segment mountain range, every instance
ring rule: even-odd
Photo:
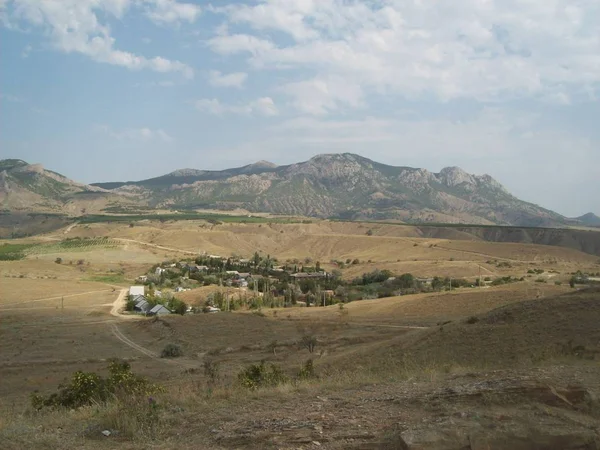
[[[120,212],[139,209],[164,209],[187,210],[208,208],[225,210],[240,209],[253,212],[308,216],[324,218],[394,220],[415,223],[419,222],[489,224],[528,226],[600,225],[600,218],[591,213],[575,219],[569,219],[557,213],[517,198],[489,175],[472,175],[457,167],[446,167],[436,174],[423,169],[385,165],[355,154],[320,154],[304,162],[282,166],[263,161],[242,167],[217,171],[182,169],[160,177],[139,181],[95,183],[91,185],[77,183],[60,174],[20,160],[0,160],[0,207],[5,211],[47,211],[66,212],[72,215],[95,212]]]

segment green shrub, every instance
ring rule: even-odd
[[[74,373],[69,383],[59,385],[59,391],[48,396],[44,396],[34,392],[31,397],[32,406],[37,410],[45,408],[67,408],[71,409],[95,403],[103,402],[115,397],[145,395],[153,394],[162,390],[159,386],[152,384],[145,378],[132,373],[130,364],[124,361],[113,359],[108,365],[109,373],[108,378],[104,378],[95,373],[78,371]]]
[[[308,359],[301,367],[297,377],[300,379],[312,379],[317,378],[316,371],[315,373],[313,361],[312,359]]]
[[[161,358],[174,358],[182,356],[183,354],[181,347],[175,344],[169,343],[163,349],[161,353]]]
[[[289,380],[285,375],[280,367],[275,364],[266,365],[264,361],[259,364],[254,364],[243,370],[238,375],[238,379],[242,386],[247,388],[253,390],[263,387],[270,387],[285,383]]]
[[[475,316],[472,316],[468,318],[466,322],[468,324],[474,324],[478,322],[479,320],[479,318]]]

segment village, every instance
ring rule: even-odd
[[[259,311],[263,308],[290,307],[312,307],[339,304],[355,301],[461,288],[485,287],[492,285],[505,284],[523,280],[511,276],[492,279],[479,277],[473,280],[443,277],[419,278],[407,273],[398,276],[387,270],[375,270],[353,279],[343,279],[341,269],[349,265],[360,264],[359,260],[331,261],[332,271],[323,270],[319,261],[313,262],[310,258],[287,260],[282,264],[270,255],[262,256],[256,251],[252,258],[245,259],[234,255],[229,257],[209,254],[203,254],[194,259],[175,261],[165,261],[152,267],[149,272],[137,278],[138,285],[130,287],[126,310],[133,313],[148,315],[208,313],[246,309]],[[190,305],[179,298],[180,294],[196,289],[213,286],[196,304]]]
[[[127,310],[146,315],[159,315],[175,313],[183,314],[187,313],[231,311],[242,308],[255,309],[259,310],[263,307],[310,306],[324,306],[336,303],[336,289],[342,284],[340,272],[334,270],[331,274],[321,269],[319,261],[311,265],[312,261],[308,259],[302,261],[290,261],[283,265],[278,265],[278,261],[270,256],[262,257],[256,252],[251,259],[206,254],[198,256],[195,260],[169,261],[156,265],[146,274],[139,276],[136,280],[141,284],[130,287]],[[203,305],[199,306],[189,306],[177,299],[175,295],[204,286],[216,286],[216,290],[207,295]],[[343,296],[343,292],[338,291],[339,296]]]

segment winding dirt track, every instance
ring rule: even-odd
[[[172,359],[161,358],[159,354],[138,344],[126,336],[124,334],[119,328],[117,323],[111,321],[110,325],[113,335],[120,341],[135,350],[157,361],[168,364],[175,365],[185,368],[198,368],[201,364],[199,362],[183,359],[174,360]],[[122,320],[138,320],[142,318],[141,316],[133,315],[123,315],[118,312],[125,308],[125,301],[127,293],[127,289],[122,289],[113,304],[110,313],[113,316],[117,317]]]

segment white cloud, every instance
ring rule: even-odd
[[[223,104],[217,99],[203,99],[197,100],[194,104],[196,109],[213,115],[222,116],[227,114],[248,115],[259,115],[268,117],[272,116],[276,116],[280,113],[271,97],[263,97],[245,104],[239,105],[227,105]]]
[[[596,0],[554,0],[550,3],[542,0],[468,0],[433,5],[425,1],[388,0],[365,2],[350,2],[343,0],[318,0],[288,1],[258,0],[255,5],[233,4],[217,10],[226,15],[228,28],[208,41],[209,48],[222,55],[247,55],[247,62],[256,68],[290,70],[307,75],[282,89],[292,97],[292,103],[304,111],[315,113],[330,112],[342,106],[361,107],[359,92],[368,91],[411,99],[434,98],[440,101],[462,98],[490,101],[530,98],[546,100],[554,95],[556,101],[564,102],[600,88],[600,28],[600,3]],[[324,87],[323,81],[332,77],[343,78],[346,86],[355,86],[350,92],[351,101],[343,102],[338,90]],[[265,32],[272,31],[288,35],[284,41],[265,38]],[[240,25],[245,26],[243,34],[232,32]],[[562,93],[553,95],[559,86]],[[302,92],[313,98],[307,100]]]
[[[145,0],[149,7],[145,14],[154,22],[160,24],[170,24],[179,23],[185,21],[191,23],[195,22],[201,13],[201,8],[195,4],[189,3],[181,3],[174,0]]]
[[[340,108],[344,105],[356,108],[362,104],[363,94],[361,87],[357,83],[350,82],[339,76],[331,76],[324,78],[316,78],[309,80],[297,82],[293,82],[283,85],[279,90],[293,98],[292,105],[298,110],[304,113],[315,115],[325,114]]]
[[[161,129],[152,129],[144,127],[142,128],[133,128],[117,131],[106,125],[100,125],[96,129],[119,141],[135,141],[142,142],[159,141],[165,143],[170,143],[176,140],[163,130]]]
[[[221,72],[213,70],[209,72],[209,81],[210,85],[217,87],[231,87],[242,88],[248,76],[248,74],[244,72],[238,72],[226,74],[222,74]]]
[[[191,79],[194,73],[192,68],[182,62],[167,59],[160,56],[149,58],[115,48],[115,40],[111,35],[109,26],[101,21],[106,15],[121,18],[130,7],[135,4],[133,0],[13,0],[10,18],[13,22],[21,22],[44,29],[53,47],[65,53],[79,53],[85,55],[98,62],[121,66],[133,70],[147,69],[159,72],[178,72]],[[151,11],[166,11],[165,20],[169,22],[181,19],[189,19],[190,13],[181,12],[178,5],[183,6],[172,1],[153,0],[143,2],[152,7]],[[173,10],[180,11],[179,16],[169,11]]]
[[[235,34],[233,35],[218,35],[208,41],[208,46],[215,52],[223,54],[235,54],[243,52],[248,52],[256,56],[262,54],[275,50],[275,45],[270,41],[253,36],[244,34]]]

